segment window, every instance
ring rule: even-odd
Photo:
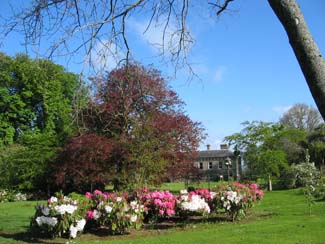
[[[201,161],[199,164],[199,169],[203,169],[203,163]]]
[[[219,166],[218,164],[220,170],[221,168],[222,170],[222,161],[219,161]]]
[[[213,163],[211,162],[209,162],[208,168],[211,169],[213,168]]]

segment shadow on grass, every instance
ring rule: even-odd
[[[36,235],[29,232],[20,232],[16,233],[2,232],[0,230],[0,238],[9,239],[21,242],[30,243],[37,244],[35,243],[44,244],[60,244],[65,243],[65,241],[59,242],[57,240],[49,239],[43,239],[39,236],[36,236]]]
[[[229,217],[225,216],[215,216],[207,218],[200,216],[191,216],[184,218],[176,217],[172,217],[168,219],[161,221],[157,223],[149,224],[151,223],[144,224],[143,229],[148,230],[152,229],[157,230],[165,230],[175,228],[182,228],[188,226],[186,225],[190,225],[202,223],[209,223],[226,222],[230,222]]]

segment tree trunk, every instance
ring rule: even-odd
[[[306,23],[299,7],[295,0],[268,0],[269,3],[274,12],[282,24],[288,36],[289,41],[304,75],[312,95],[319,110],[324,120],[325,120],[325,61],[322,56],[318,47],[309,31]]]
[[[269,191],[272,191],[273,190],[272,186],[272,182],[271,175],[268,175],[268,185]]]

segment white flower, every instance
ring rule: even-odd
[[[42,206],[41,211],[43,214],[43,215],[48,216],[50,211],[51,210],[47,207]]]
[[[58,201],[57,197],[52,196],[49,200],[50,203],[54,203]]]
[[[63,200],[66,202],[71,202],[72,200],[72,199],[66,196],[64,196]]]
[[[188,201],[188,195],[181,195],[180,198],[181,196],[181,201]]]
[[[40,226],[44,224],[51,226],[55,226],[57,223],[57,218],[53,217],[39,216],[41,217],[37,217],[36,220],[37,224]]]
[[[137,220],[137,215],[132,215],[130,219],[131,222],[136,222]]]
[[[86,223],[86,220],[84,219],[80,219],[82,220],[77,221],[77,226],[76,227],[78,231],[83,231],[84,227]]]
[[[58,214],[62,215],[66,213],[66,212],[70,214],[74,214],[72,213],[77,210],[77,206],[72,205],[68,204],[61,204],[63,205],[58,205],[54,207],[55,210]]]
[[[76,238],[78,230],[77,227],[73,226],[72,224],[69,229],[70,233],[70,237],[75,238]]]
[[[181,190],[180,189],[180,194],[183,195],[188,194],[188,191],[185,189]]]
[[[136,209],[138,206],[138,205],[137,201],[132,201],[131,200],[130,205],[132,209]]]
[[[214,197],[218,194],[215,192],[213,192],[211,191],[210,193],[211,199],[216,198]]]
[[[77,210],[77,206],[72,205],[68,204],[67,206],[66,204],[66,212],[70,214],[74,214],[72,213]]]
[[[105,206],[105,210],[107,213],[111,213],[111,212],[113,208],[111,206],[107,205]]]
[[[122,197],[117,197],[116,200],[117,202],[121,202],[122,201]]]
[[[95,220],[99,219],[101,215],[99,211],[95,210],[93,212],[93,216],[94,220]]]
[[[205,202],[204,198],[202,198],[198,195],[193,195],[190,201],[186,201],[181,203],[181,207],[183,210],[194,211],[192,212],[201,211],[205,212],[210,213],[210,208],[206,202]]]

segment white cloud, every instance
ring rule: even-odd
[[[149,44],[153,51],[162,54],[167,55],[171,55],[176,52],[178,47],[180,35],[181,33],[177,27],[175,22],[170,18],[167,28],[165,25],[165,21],[158,22],[157,24],[154,20],[148,28],[149,20],[136,20],[131,17],[128,24],[131,30],[135,32],[138,36],[145,44]],[[185,34],[184,39],[185,45],[189,45],[185,48],[186,50],[191,47],[191,37]]]
[[[225,75],[227,71],[227,67],[223,65],[219,66],[218,66],[215,71],[214,74],[214,78],[213,76],[214,81],[219,82],[223,81]]]
[[[159,48],[163,45],[162,32],[163,34],[163,27],[162,25],[158,25],[152,24],[148,30],[146,30],[148,23],[145,21],[137,21],[133,20],[130,24],[137,34],[143,41],[148,43],[153,46]],[[166,39],[167,41],[169,36],[167,36]]]
[[[286,106],[276,106],[272,108],[272,112],[273,111],[279,114],[282,114],[288,111],[292,106],[293,105],[290,105]]]

